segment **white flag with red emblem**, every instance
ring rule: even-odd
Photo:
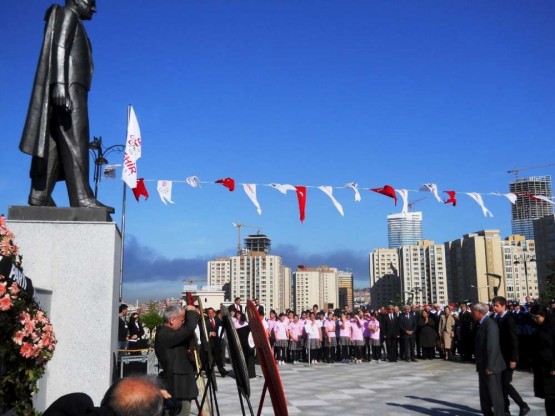
[[[162,201],[166,206],[168,202],[174,204],[172,200],[172,181],[159,180],[157,186],[157,190]]]
[[[131,189],[135,188],[137,185],[137,162],[140,157],[141,159],[141,135],[139,126],[133,107],[130,105],[129,112],[129,116],[127,130],[127,136],[126,143],[123,166],[122,179]]]

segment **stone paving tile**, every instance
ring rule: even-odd
[[[443,416],[468,416],[479,415],[478,381],[474,365],[438,360],[411,363],[366,363],[361,365],[341,364],[325,364],[308,367],[303,365],[286,365],[279,368],[288,404],[289,414],[308,416],[336,415],[395,416],[420,415]],[[218,391],[217,396],[221,416],[238,416],[242,414],[234,378],[218,378]],[[543,400],[533,397],[532,374],[525,372],[514,372],[513,384],[532,410],[528,415],[535,416],[544,415]],[[263,377],[251,380],[251,402],[256,415],[264,382]],[[269,394],[266,395],[262,415],[274,415]],[[511,407],[513,414],[518,414],[518,408],[513,403]],[[257,365],[257,374],[261,374],[261,369]]]

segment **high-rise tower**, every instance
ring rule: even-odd
[[[397,214],[392,214],[387,216],[388,230],[388,244],[389,248],[396,248],[407,245],[414,245],[419,241],[423,240],[422,223],[422,212],[409,212],[405,214],[401,213]]]
[[[510,191],[518,196],[516,203],[511,205],[511,214],[512,233],[516,235],[521,235],[525,236],[527,240],[534,240],[534,234],[533,221],[540,218],[553,214],[553,205],[548,202],[533,198],[534,194],[550,198],[552,197],[551,180],[551,176],[534,176],[526,178],[518,179],[510,183]]]

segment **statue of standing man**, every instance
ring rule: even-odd
[[[114,212],[113,208],[105,206],[96,200],[89,182],[89,133],[88,98],[93,72],[93,63],[90,43],[82,21],[91,19],[96,10],[96,0],[65,0],[65,6],[53,5],[48,9],[45,19],[46,23],[44,37],[26,121],[20,145],[20,150],[33,156],[31,167],[31,190],[28,203],[32,206],[56,206],[52,198],[52,192],[56,182],[62,180],[66,182],[71,207],[107,208],[109,212]]]

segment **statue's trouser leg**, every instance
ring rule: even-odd
[[[56,145],[56,143],[49,137],[48,154],[48,159],[43,159],[35,156],[32,158],[31,171],[31,190],[28,203],[32,206],[56,206],[51,197],[52,192],[59,174],[59,160]]]
[[[56,107],[53,112],[53,128],[62,167],[64,173],[71,207],[81,207],[84,201],[94,201],[94,195],[89,182],[89,151],[88,147],[89,139],[88,105],[87,106],[88,91],[78,84],[74,84],[69,87],[69,94],[73,107],[72,113]]]

